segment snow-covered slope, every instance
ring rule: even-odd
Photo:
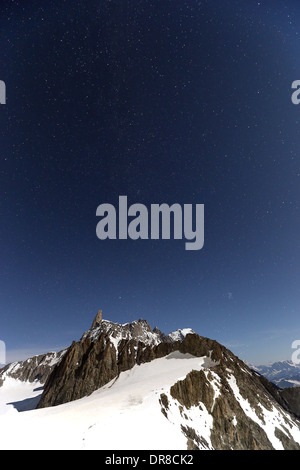
[[[20,412],[35,409],[42,393],[42,384],[38,382],[25,382],[9,377],[7,377],[2,388],[0,388],[0,431],[4,422],[3,416],[7,415],[8,419],[11,416],[18,416]]]
[[[198,335],[188,328],[166,335],[156,328],[152,330],[145,320],[119,325],[102,319],[103,312],[99,311],[90,329],[76,342],[58,355],[52,353],[8,366],[0,372],[2,383],[0,390],[0,449],[62,449],[187,450],[205,449],[228,450],[269,450],[273,449],[300,450],[300,426],[297,388],[288,394],[276,387],[261,375],[250,368],[230,351],[215,341]]]
[[[165,357],[143,364],[135,366],[89,396],[59,406],[41,409],[33,409],[40,391],[38,384],[31,384],[9,379],[0,390],[0,449],[54,449],[155,450],[184,450],[188,448],[211,449],[222,448],[218,441],[223,440],[225,448],[228,437],[237,443],[237,448],[244,445],[242,440],[246,437],[249,447],[253,447],[252,439],[257,439],[257,445],[261,444],[263,448],[274,448],[280,450],[290,442],[295,448],[300,447],[300,431],[299,424],[273,402],[270,396],[260,396],[258,401],[264,401],[259,406],[257,399],[251,402],[245,398],[244,384],[240,377],[237,381],[232,368],[226,371],[226,379],[220,375],[219,365],[209,357],[196,357],[176,351]],[[223,420],[226,420],[227,433],[219,435]],[[246,381],[249,371],[245,368],[241,373]],[[201,387],[195,388],[195,381],[204,380]],[[28,411],[18,412],[23,409]]]
[[[88,397],[69,403],[55,407],[18,413],[12,405],[5,404],[35,396],[34,387],[24,383],[15,383],[16,387],[15,392],[12,382],[6,382],[0,391],[0,418],[1,422],[0,433],[0,449],[154,449],[186,449],[186,438],[180,429],[180,423],[167,420],[161,411],[160,396],[163,392],[167,392],[176,381],[185,377],[192,369],[201,370],[206,364],[205,358],[197,358],[176,352],[167,357],[143,364],[121,374],[119,378],[106,385]]]

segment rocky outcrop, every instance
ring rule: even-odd
[[[251,370],[237,358],[233,361],[231,355],[223,355],[223,360],[213,367],[198,371],[193,371],[185,378],[172,386],[169,393],[161,395],[160,402],[163,415],[172,422],[176,423],[180,422],[182,430],[187,439],[187,446],[189,450],[206,449],[229,450],[272,450],[277,447],[287,450],[300,450],[299,440],[295,440],[295,433],[299,436],[299,423],[283,410],[279,404],[263,385],[258,374]],[[204,423],[204,430],[199,428],[198,422]]]
[[[102,321],[102,310],[99,310],[92,324],[91,329],[93,329],[97,328],[101,325]]]
[[[296,418],[300,419],[300,388],[298,387],[285,388],[283,390],[273,383],[268,381],[264,376],[257,374],[261,383],[262,383],[264,387],[280,405],[284,409],[288,412],[295,416]]]

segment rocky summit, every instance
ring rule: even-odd
[[[151,448],[152,443],[148,441],[156,436],[148,430],[150,418],[159,435],[159,429],[169,429],[171,433],[184,439],[186,450],[270,450],[275,449],[300,450],[299,394],[297,389],[282,390],[243,362],[230,351],[216,341],[200,336],[190,329],[183,329],[166,335],[157,328],[153,329],[144,319],[121,325],[103,319],[100,310],[89,330],[66,350],[58,354],[34,358],[23,363],[16,363],[1,370],[0,375],[4,383],[7,377],[25,381],[46,382],[37,409],[50,410],[57,405],[61,405],[59,416],[63,413],[64,407],[68,404],[66,417],[70,415],[71,405],[74,411],[91,405],[93,411],[93,424],[88,426],[83,439],[86,446],[89,439],[99,445],[109,434],[109,429],[115,421],[112,439],[117,439],[117,430],[122,427],[119,423],[122,415],[128,416],[125,421],[133,433],[139,430],[135,438]],[[117,448],[124,439],[127,429],[122,429],[120,443],[116,442]],[[141,426],[143,412],[148,417]],[[164,430],[161,439],[167,435]],[[103,425],[106,430],[103,435]]]

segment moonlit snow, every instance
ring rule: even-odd
[[[141,365],[122,373],[119,377],[89,396],[73,402],[50,408],[18,412],[16,408],[25,409],[38,401],[37,396],[41,393],[40,384],[27,384],[8,378],[0,390],[0,449],[102,449],[106,450],[151,449],[186,450],[186,437],[182,434],[180,424],[176,419],[180,421],[180,414],[173,413],[172,423],[163,416],[159,402],[160,394],[169,392],[170,387],[179,380],[183,379],[192,370],[199,370],[210,365],[208,358],[197,358],[177,352],[166,357]]]

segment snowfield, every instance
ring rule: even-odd
[[[166,357],[141,365],[122,373],[119,377],[89,396],[76,401],[55,407],[37,410],[33,409],[36,405],[42,392],[40,383],[30,384],[7,378],[0,390],[0,450],[57,450],[78,450],[82,449],[93,450],[101,449],[106,450],[187,450],[187,440],[181,431],[180,422],[180,413],[173,412],[172,423],[163,416],[159,400],[161,393],[169,393],[170,387],[180,380],[184,379],[190,371],[206,369],[215,365],[209,358],[196,358],[192,355],[175,352]],[[206,437],[209,441],[210,417],[207,414],[204,424]]]

